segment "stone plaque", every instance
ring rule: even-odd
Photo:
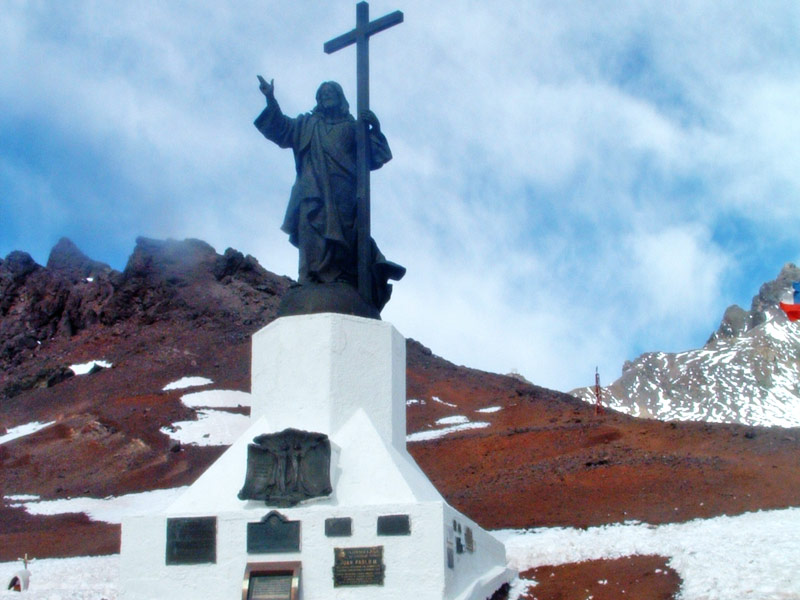
[[[216,563],[216,517],[204,517],[202,518],[173,518],[167,519],[166,553],[165,560],[167,565]]]
[[[406,535],[410,535],[410,519],[408,514],[401,514],[399,515],[387,515],[378,517],[377,528],[377,534],[383,536]]]
[[[261,522],[247,524],[247,553],[267,553],[300,552],[300,521],[291,521],[276,511],[272,511],[261,520]]]
[[[329,518],[325,520],[325,535],[328,537],[347,537],[352,535],[352,519],[348,517],[344,518]]]
[[[332,491],[330,480],[330,442],[327,435],[289,428],[279,433],[258,435],[248,447],[247,469],[245,483],[238,495],[239,499],[264,500],[267,505],[286,507],[292,506],[305,499],[329,495]]]
[[[467,527],[465,533],[465,544],[467,552],[474,553],[474,541],[472,529],[469,527]]]
[[[334,548],[333,587],[368,585],[383,585],[384,581],[385,566],[383,562],[383,546],[373,547]]]
[[[292,592],[292,583],[293,575],[289,573],[269,573],[267,574],[251,574],[249,581],[247,600],[291,600]]]

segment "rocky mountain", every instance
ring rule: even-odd
[[[89,259],[69,239],[61,239],[51,252],[46,267],[39,266],[27,253],[16,250],[0,261],[0,403],[27,390],[56,385],[73,374],[65,365],[65,352],[81,357],[76,340],[83,340],[88,332],[110,334],[114,337],[129,336],[131,330],[169,323],[176,334],[190,325],[191,329],[213,331],[235,327],[244,330],[238,335],[243,341],[248,330],[264,325],[273,318],[280,295],[290,285],[290,280],[268,272],[252,257],[231,249],[219,256],[209,244],[199,240],[163,241],[139,238],[124,270],[119,272],[102,263]],[[103,352],[118,354],[113,346]]]
[[[749,312],[734,304],[725,311],[720,325],[702,348],[678,353],[650,352],[624,364],[621,377],[601,391],[604,404],[618,411],[635,416],[663,420],[697,421],[767,426],[800,427],[800,325],[790,322],[778,305],[793,281],[800,281],[800,270],[794,264],[786,264],[775,280],[765,283],[753,299]],[[594,389],[586,387],[571,392],[577,397],[591,403],[595,402]]]

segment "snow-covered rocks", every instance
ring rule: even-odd
[[[603,405],[633,416],[666,420],[700,421],[765,426],[800,427],[800,326],[788,321],[778,309],[764,311],[764,322],[734,337],[715,336],[703,348],[677,353],[648,352],[627,365],[621,377],[602,391]],[[591,403],[595,402],[594,389],[586,387],[572,392],[576,397]]]

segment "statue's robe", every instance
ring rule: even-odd
[[[289,234],[290,242],[299,249],[299,284],[343,281],[357,287],[357,273],[356,122],[350,114],[330,119],[317,112],[306,113],[294,118],[285,116],[276,103],[270,103],[253,123],[265,137],[281,147],[293,149],[297,174],[281,229]],[[398,280],[406,273],[403,267],[385,260],[372,239],[373,299],[368,299],[379,311],[389,299],[391,291],[388,279]],[[385,137],[382,133],[370,132],[370,169],[375,170],[390,160],[392,155]]]

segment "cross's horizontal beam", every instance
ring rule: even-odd
[[[398,10],[375,20],[371,22],[367,25],[363,34],[367,37],[371,36],[397,24],[402,23],[404,18],[403,12]],[[358,27],[350,31],[329,41],[324,44],[324,52],[329,54],[355,43],[361,32]]]

